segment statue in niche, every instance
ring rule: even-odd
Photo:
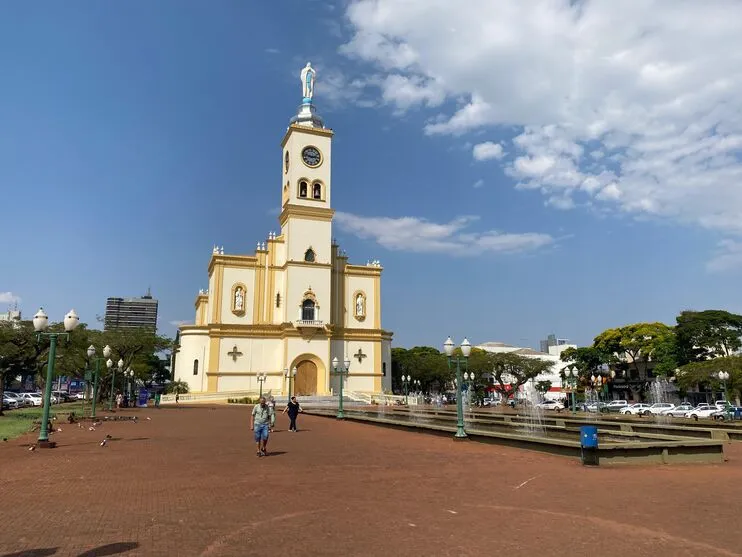
[[[358,293],[356,297],[356,316],[361,317],[365,316],[365,299],[362,293]]]
[[[242,287],[238,287],[235,291],[234,298],[234,307],[235,311],[243,311],[244,307],[244,292]]]

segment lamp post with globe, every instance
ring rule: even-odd
[[[564,371],[565,377],[565,381],[567,385],[570,390],[571,396],[571,409],[573,416],[576,412],[575,393],[578,379],[578,373],[576,369],[572,366],[567,366]]]
[[[113,368],[113,362],[109,359],[107,362],[108,369],[112,369],[111,389],[109,403],[109,411],[112,411],[113,407],[114,398],[115,390],[115,376],[116,368]],[[122,359],[119,359],[116,366],[119,372],[123,373],[124,367],[124,363]]]
[[[267,375],[265,372],[261,372],[257,374],[257,380],[259,383],[259,398],[262,398],[263,394],[263,385],[264,383],[267,379]]]
[[[408,405],[409,387],[411,380],[411,376],[409,375],[404,375],[403,373],[402,378],[401,378],[404,390],[405,398],[405,405]]]
[[[339,419],[344,419],[343,398],[343,386],[345,377],[349,372],[349,367],[351,363],[348,357],[346,356],[342,366],[337,357],[333,357],[332,363],[333,373],[339,376],[339,380],[340,384],[339,388],[339,392],[338,413],[336,417]]]
[[[98,388],[100,375],[100,365],[101,361],[109,359],[112,352],[110,346],[106,345],[103,349],[103,357],[95,357],[96,353],[96,348],[92,345],[87,348],[87,355],[89,360],[95,360],[95,367],[93,385],[93,395],[91,415],[92,419],[96,417],[96,408],[98,392]]]
[[[49,354],[46,379],[43,402],[43,410],[41,427],[38,442],[39,448],[52,448],[57,444],[49,441],[49,432],[48,428],[50,408],[52,384],[56,355],[57,341],[60,336],[69,341],[69,334],[79,325],[79,318],[73,309],[65,315],[63,322],[65,332],[61,333],[55,332],[46,332],[48,325],[48,317],[42,307],[35,315],[33,319],[33,324],[37,337],[37,341],[40,341],[42,337],[48,337],[50,341]]]
[[[284,373],[288,383],[288,397],[287,401],[290,401],[292,397],[292,380],[296,380],[295,379],[297,372],[297,368],[295,365],[290,371],[287,367],[284,371]]]
[[[454,439],[466,439],[467,435],[464,428],[464,423],[462,401],[462,378],[461,365],[463,364],[465,368],[468,368],[468,358],[471,352],[471,344],[465,337],[460,346],[463,358],[458,357],[453,357],[454,347],[454,343],[450,336],[444,341],[444,351],[447,356],[449,371],[455,363],[456,369],[456,389],[457,411],[457,428]]]
[[[724,394],[725,408],[725,419],[729,420],[731,416],[730,409],[730,405],[728,397],[727,382],[730,378],[730,374],[725,371],[718,372],[718,376],[722,384]]]

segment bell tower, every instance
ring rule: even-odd
[[[295,116],[291,118],[288,128],[281,143],[282,209],[279,220],[284,241],[286,262],[285,289],[286,311],[293,315],[311,293],[315,322],[330,322],[332,266],[333,259],[332,242],[332,220],[334,212],[331,206],[331,172],[333,131],[325,127],[313,104],[315,70],[309,64],[301,71],[302,101]]]

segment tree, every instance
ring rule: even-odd
[[[699,312],[691,311],[683,311],[676,318],[677,324],[676,329],[679,363],[684,365],[690,362],[701,361],[713,358],[729,356],[742,348],[742,315],[734,314],[721,310],[707,310]]]
[[[489,353],[488,357],[490,364],[490,369],[495,381],[499,386],[502,393],[507,394],[509,389],[514,394],[523,385],[528,381],[535,378],[541,374],[547,373],[551,371],[552,363],[546,360],[535,358],[530,358],[512,353]],[[503,397],[503,404],[507,404],[507,395]]]
[[[562,351],[560,357],[561,361],[572,363],[578,374],[578,377],[583,380],[599,372],[601,366],[610,361],[610,356],[595,347],[581,347],[577,348],[569,347]]]
[[[648,364],[658,346],[667,341],[669,336],[673,334],[672,329],[663,323],[656,322],[654,323],[637,323],[604,331],[594,339],[593,347],[602,353],[609,355],[611,361],[616,362],[626,361],[630,368],[633,367],[636,376],[646,375]]]
[[[448,367],[445,355],[435,348],[423,346],[409,349],[399,348],[392,348],[392,376],[393,386],[398,392],[401,388],[401,376],[409,374],[412,378],[420,381],[423,391],[428,392],[435,390],[444,390],[447,384],[451,381],[452,373]]]
[[[722,384],[718,377],[718,371],[725,371],[729,373],[730,377],[727,383],[728,392],[738,400],[742,394],[742,356],[736,355],[689,363],[681,367],[676,374],[676,380],[679,387],[685,390],[699,384],[705,384],[715,391],[722,391]]]
[[[536,390],[543,395],[544,395],[549,392],[552,386],[552,382],[547,380],[545,381],[538,381],[535,386]]]

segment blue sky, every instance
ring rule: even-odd
[[[584,345],[605,328],[643,320],[671,322],[681,309],[719,308],[742,311],[737,298],[742,250],[739,242],[742,115],[741,73],[729,53],[741,46],[732,26],[739,4],[711,1],[701,15],[694,3],[684,3],[668,24],[659,1],[650,13],[616,9],[606,2],[586,3],[580,14],[566,1],[535,1],[528,13],[517,3],[474,0],[464,9],[388,0],[263,2],[171,0],[101,3],[72,0],[62,3],[5,2],[0,10],[0,178],[3,232],[0,266],[0,311],[16,299],[28,318],[42,305],[56,321],[72,306],[89,324],[104,312],[106,296],[141,296],[149,286],[160,301],[160,331],[173,335],[176,322],[192,320],[194,295],[207,284],[206,266],[214,243],[231,253],[249,253],[275,229],[281,184],[281,138],[300,101],[299,69],[310,59],[318,70],[315,106],[336,133],[333,150],[333,205],[340,213],[334,234],[355,263],[379,258],[384,266],[383,325],[395,332],[395,345],[439,344],[448,335],[534,346],[550,332]],[[651,37],[614,30],[616,18],[653,25]],[[684,41],[697,44],[692,54],[683,50]]]

